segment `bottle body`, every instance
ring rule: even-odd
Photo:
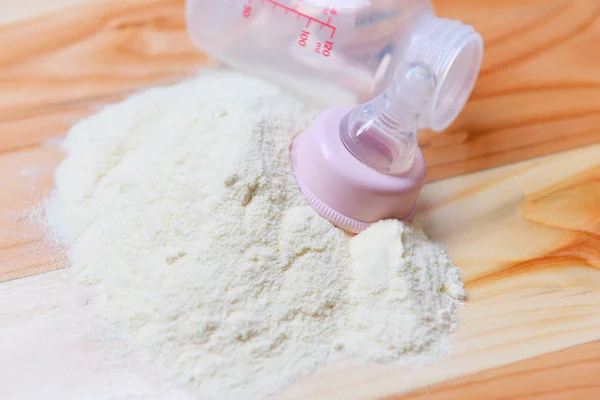
[[[426,110],[421,126],[439,130],[444,128],[455,118],[470,94],[481,64],[482,44],[480,36],[468,25],[435,17],[433,8],[428,0],[187,0],[187,14],[188,28],[194,41],[199,48],[234,67],[282,84],[317,100],[333,88],[341,88],[356,95],[358,101],[367,101],[381,94],[393,78],[400,61],[420,61],[432,66],[438,79],[438,87],[432,98],[430,110]]]

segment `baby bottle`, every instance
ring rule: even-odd
[[[461,22],[436,17],[430,0],[187,0],[186,9],[188,29],[196,45],[201,49],[234,67],[290,87],[317,100],[328,96],[333,86],[352,93],[362,102],[375,98],[387,88],[393,79],[401,61],[423,62],[430,68],[438,80],[429,100],[421,113],[420,127],[439,131],[445,129],[456,117],[463,107],[472,90],[479,71],[483,50],[482,38],[472,27]]]

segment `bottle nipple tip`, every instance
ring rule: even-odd
[[[404,98],[423,99],[427,99],[433,91],[436,84],[436,80],[434,72],[426,64],[419,62],[411,62],[404,67],[400,75],[398,82],[398,90],[401,90]]]
[[[426,81],[431,80],[433,76],[433,72],[424,64],[415,62],[410,64],[407,74],[405,75],[408,80],[417,80]]]

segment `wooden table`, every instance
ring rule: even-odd
[[[280,395],[279,399],[600,399],[600,144],[600,103],[600,3],[596,0],[437,0],[439,14],[469,21],[485,36],[486,52],[482,74],[468,107],[452,127],[442,136],[424,132],[420,138],[430,167],[429,180],[421,198],[418,212],[431,238],[444,242],[462,273],[470,296],[463,310],[453,356],[421,370],[398,370],[384,366],[351,366],[343,370],[330,369],[301,380]],[[55,143],[75,120],[137,88],[172,82],[189,75],[209,60],[193,48],[185,32],[181,0],[56,0],[4,0],[0,9],[0,283],[0,399],[163,398],[182,392],[164,385],[121,341],[97,341],[97,333],[103,326],[65,290],[68,270],[57,270],[65,265],[61,252],[46,242],[41,228],[22,217],[24,212],[39,204],[52,188],[52,172],[62,158]]]

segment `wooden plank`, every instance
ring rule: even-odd
[[[332,368],[300,381],[276,398],[280,399],[370,399],[402,395],[443,382],[504,366],[525,374],[521,383],[531,378],[541,385],[568,371],[589,376],[579,352],[568,353],[574,362],[553,372],[531,375],[520,361],[600,339],[600,272],[598,206],[600,199],[600,144],[551,156],[437,182],[425,186],[419,205],[419,219],[431,237],[447,244],[454,262],[460,266],[469,292],[469,302],[461,312],[461,325],[452,357],[418,370],[351,365],[344,369]],[[61,0],[52,4],[52,12],[35,10],[36,19],[20,21],[17,17],[0,29],[0,180],[0,281],[63,266],[59,249],[45,249],[44,232],[27,222],[24,213],[39,204],[52,187],[52,171],[62,157],[52,140],[61,136],[73,121],[137,88],[178,79],[192,73],[207,60],[193,49],[184,31],[181,0],[92,1],[74,5],[72,0]],[[598,141],[599,57],[593,45],[598,38],[598,2],[594,0],[439,0],[435,3],[442,15],[463,18],[477,26],[486,39],[487,51],[482,76],[467,110],[445,135],[423,135],[422,139],[433,179],[486,168]],[[99,340],[100,324],[91,321],[84,297],[72,300],[67,270],[4,282],[0,294],[0,398],[56,396],[65,399],[79,399],[94,394],[101,397],[165,398],[172,393],[131,354],[120,352],[121,344]],[[471,394],[467,385],[449,393],[462,400]],[[524,387],[508,394],[526,397],[533,394]],[[488,386],[502,397],[504,387]],[[572,392],[585,397],[588,392]]]
[[[175,399],[179,400],[192,399],[185,390],[167,382],[160,374],[152,369],[119,334],[110,331],[90,310],[85,308],[86,294],[71,286],[65,271],[58,271],[15,280],[2,284],[0,295],[0,399],[7,400],[17,399],[26,400],[51,399],[71,400],[90,399],[141,399],[158,400]]]
[[[566,399],[589,400],[597,400],[600,396],[600,341],[595,341],[513,364],[504,366],[426,388],[405,396],[392,396],[387,400],[477,400],[481,399],[494,400],[516,399],[525,400],[562,400]]]
[[[593,49],[599,37],[597,27],[600,4],[594,0],[557,0],[514,2],[463,0],[436,0],[440,15],[463,19],[481,31],[486,41],[486,52],[482,73],[470,103],[462,115],[444,135],[434,135],[423,132],[421,140],[429,166],[429,179],[434,180],[539,156],[599,141],[600,103],[600,56]],[[0,152],[10,149],[3,143],[8,135],[4,119],[9,118],[12,125],[18,117],[28,124],[27,130],[43,131],[45,119],[54,120],[50,109],[60,113],[74,102],[85,103],[74,116],[80,117],[90,112],[95,106],[118,98],[138,88],[170,82],[192,74],[199,66],[206,65],[207,59],[194,48],[185,31],[183,0],[134,0],[126,2],[111,0],[88,2],[78,5],[65,1],[59,10],[0,27],[0,92]],[[12,4],[5,12],[24,12]],[[31,7],[34,16],[42,12],[37,8]]]
[[[47,237],[41,222],[41,208],[53,185],[53,174],[54,168],[61,159],[61,155],[55,145],[47,145],[30,148],[26,147],[17,152],[10,152],[0,156],[0,180],[2,188],[0,192],[0,282],[24,276],[64,267],[65,263],[62,259],[58,250]]]
[[[147,86],[172,82],[194,73],[200,65],[206,65],[207,58],[193,47],[185,29],[183,1],[174,0],[137,0],[125,2],[109,0],[100,2],[89,2],[30,19],[0,27],[0,80],[0,117],[17,114],[27,118],[39,111],[50,109],[59,109],[74,102],[94,104],[101,104],[119,95]]]

